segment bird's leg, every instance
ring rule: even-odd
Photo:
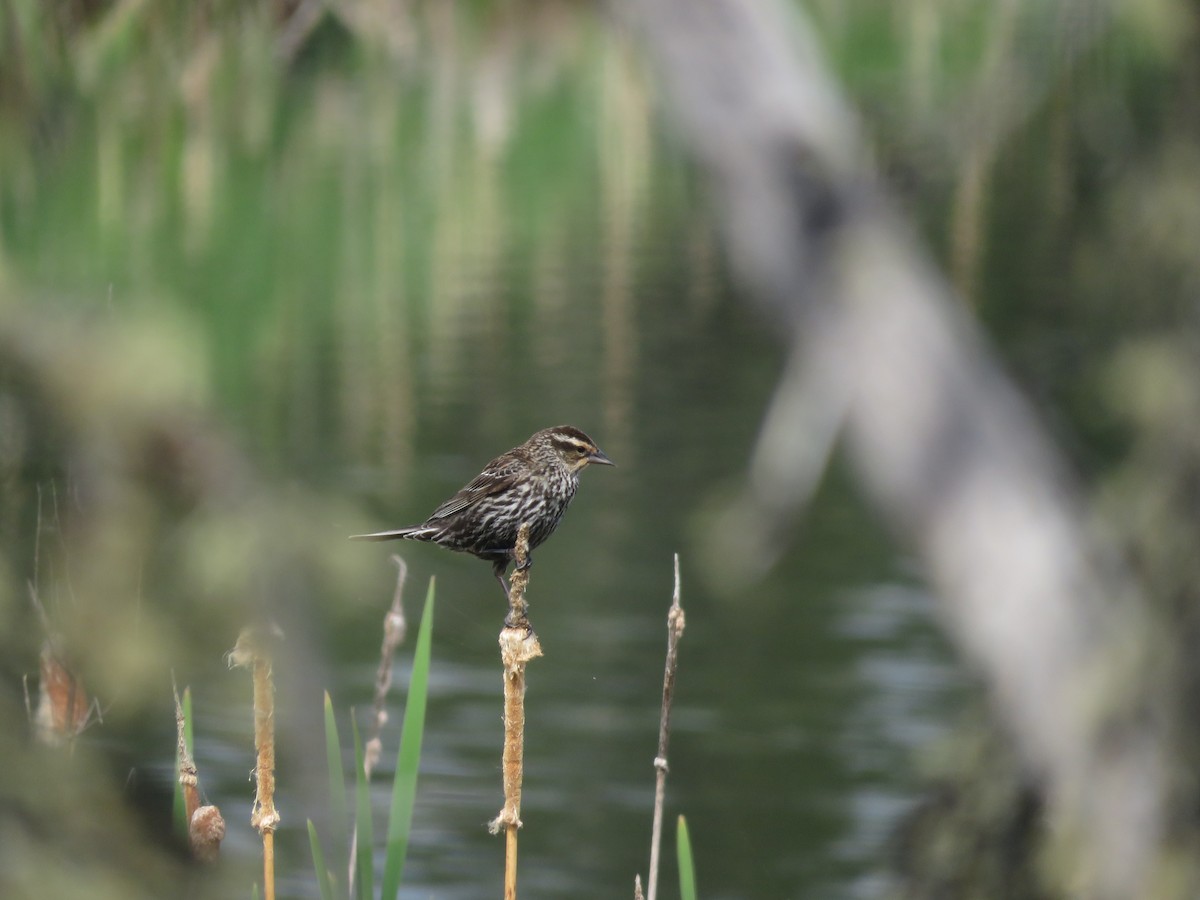
[[[506,600],[509,599],[509,587],[504,577],[508,564],[508,559],[500,559],[493,562],[493,568],[494,574],[501,586],[505,594]]]

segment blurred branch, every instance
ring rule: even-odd
[[[723,203],[728,245],[742,281],[791,329],[792,373],[775,397],[760,459],[781,451],[805,477],[782,474],[786,502],[763,503],[761,485],[747,494],[768,522],[796,516],[821,468],[812,463],[840,420],[864,490],[886,520],[918,553],[961,645],[980,667],[1027,764],[1045,786],[1056,825],[1079,854],[1072,874],[1090,897],[1143,897],[1162,832],[1164,735],[1128,676],[1146,626],[1126,572],[1100,568],[1084,530],[1077,499],[1057,453],[941,275],[932,268],[884,197],[849,109],[820,59],[799,7],[721,0],[619,0],[615,8],[639,32],[661,72],[671,109]],[[1056,27],[1067,29],[1082,16],[1094,26],[1102,17],[1086,4],[1064,3]],[[793,445],[818,422],[815,455]],[[1127,683],[1119,701],[1112,700],[1112,677]]]

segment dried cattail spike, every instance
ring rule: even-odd
[[[87,727],[91,720],[92,704],[82,683],[55,652],[49,640],[44,643],[40,657],[40,679],[37,708],[34,718],[36,734],[43,743],[57,745],[75,738]]]
[[[215,862],[219,855],[220,844],[225,835],[226,829],[225,821],[216,805],[206,805],[198,808],[192,816],[189,825],[189,841],[193,857],[201,862],[208,863]]]

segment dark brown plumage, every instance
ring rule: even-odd
[[[493,563],[493,571],[508,596],[504,575],[513,556],[518,530],[523,523],[530,524],[529,547],[531,552],[553,534],[577,489],[579,474],[588,464],[614,464],[584,432],[571,426],[559,426],[536,432],[526,442],[489,462],[478,476],[440,506],[420,525],[370,534],[355,535],[350,539],[376,541],[406,539],[430,542],[458,552],[466,552]]]

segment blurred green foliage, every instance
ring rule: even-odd
[[[329,525],[357,515],[320,483],[326,459],[369,460],[397,492],[423,401],[416,383],[450,384],[454,402],[482,420],[521,414],[520,401],[493,386],[513,372],[476,332],[494,316],[564,323],[565,278],[595,279],[609,339],[593,360],[613,431],[630,427],[628,272],[633,264],[687,266],[699,282],[714,277],[709,224],[689,171],[657,127],[651,83],[629,47],[589,8],[567,3],[366,3],[108,0],[0,0],[0,719],[21,721],[21,675],[36,671],[42,627],[27,597],[32,589],[94,694],[122,700],[111,712],[114,730],[168,698],[165,663],[215,658],[249,612],[298,603],[321,591],[359,597],[364,576],[329,541]],[[1175,802],[1178,846],[1194,836],[1200,737],[1186,710],[1200,676],[1194,657],[1200,577],[1200,407],[1196,303],[1200,293],[1200,14],[1183,0],[1120,3],[1064,24],[1057,4],[917,0],[855,3],[812,0],[825,51],[861,111],[883,170],[1086,478],[1101,525],[1131,557],[1160,615],[1158,678],[1183,753]],[[34,754],[13,729],[0,730],[0,892],[5,896],[161,896],[180,870],[169,853],[148,849],[101,759]],[[1002,804],[976,790],[1005,754],[970,743],[946,768],[939,815],[917,820],[931,850],[902,867],[920,896],[1002,896],[962,888],[966,860],[985,885],[1011,862],[1025,874],[1009,896],[1054,896],[1061,886],[1025,830],[1026,786],[1013,774]],[[90,848],[75,881],[57,862],[64,846]],[[560,359],[551,327],[532,355]],[[1195,873],[1181,862],[1177,894],[1195,886]]]
[[[474,323],[540,306],[553,318],[566,272],[604,245],[628,256],[637,189],[652,161],[647,98],[627,52],[614,44],[591,14],[556,3],[520,8],[486,4],[407,6],[295,3],[5,2],[0,6],[0,605],[4,716],[20,722],[22,678],[37,672],[39,647],[48,639],[105,709],[104,734],[123,749],[108,760],[92,741],[70,742],[72,755],[119,769],[132,746],[146,751],[128,763],[141,769],[170,754],[169,672],[211,671],[245,620],[262,616],[312,618],[327,626],[356,613],[378,584],[336,541],[362,513],[322,487],[330,456],[371,464],[372,491],[404,485],[414,432],[417,381],[443,381],[460,362]],[[78,880],[46,881],[59,855],[80,852],[76,834],[24,827],[44,814],[24,790],[39,755],[17,746],[2,757],[0,829],[13,856],[0,874],[0,893],[108,896],[82,861]],[[191,879],[148,835],[158,828],[158,799],[139,814],[121,773],[94,775],[107,798],[82,814],[121,821],[127,852],[108,855],[119,896],[168,896],[171,879]],[[679,172],[663,171],[658,215],[687,192]],[[70,802],[78,783],[61,780],[44,813]],[[319,670],[323,648],[302,645],[293,651]],[[506,398],[493,415],[530,416]],[[602,181],[615,205],[595,216]],[[496,357],[465,354],[494,369]],[[220,877],[207,887],[228,897]],[[339,602],[316,610],[317,596]]]

